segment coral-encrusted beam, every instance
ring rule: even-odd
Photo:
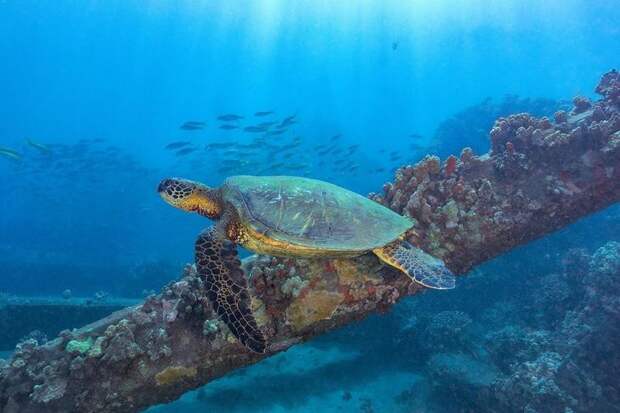
[[[204,303],[202,284],[190,266],[182,279],[165,287],[160,295],[148,298],[141,306],[128,308],[77,331],[61,333],[60,337],[44,346],[28,341],[21,343],[10,360],[0,363],[0,409],[3,413],[54,412],[136,412],[148,406],[176,399],[182,394],[242,366],[248,365],[306,339],[389,307],[402,296],[421,291],[404,276],[384,266],[370,255],[353,260],[310,261],[261,257],[248,260],[244,265],[251,276],[254,311],[271,344],[268,354],[251,354],[235,340]],[[462,273],[474,265],[563,226],[618,201],[620,196],[620,75],[614,71],[605,75],[596,90],[603,98],[595,103],[576,97],[572,113],[557,112],[552,120],[519,114],[497,120],[491,132],[491,152],[479,157],[466,148],[458,158],[450,157],[442,164],[436,157],[428,157],[416,165],[403,167],[398,172],[394,183],[386,184],[383,195],[372,195],[373,199],[416,220],[416,230],[410,233],[410,240],[430,252],[443,258],[454,271]]]
[[[417,234],[411,234],[412,241],[441,257],[457,272],[468,271],[472,266],[561,227],[581,217],[618,201],[618,180],[620,176],[620,131],[618,73],[614,71],[605,75],[596,90],[605,98],[594,104],[581,97],[574,98],[574,110],[570,113],[556,111],[553,122],[546,118],[535,118],[524,113],[498,119],[490,132],[491,152],[478,158],[467,148],[462,151],[459,158],[451,156],[441,165],[437,157],[428,157],[417,165],[400,168],[397,172],[395,182],[386,184],[383,195],[370,195],[377,201],[400,213],[416,219],[418,223]]]

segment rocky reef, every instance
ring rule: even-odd
[[[573,219],[563,211],[574,210],[574,216],[582,216],[595,209],[611,204],[617,196],[616,180],[620,179],[620,115],[617,103],[618,73],[614,70],[604,76],[596,90],[603,95],[601,100],[593,103],[582,97],[576,97],[571,112],[557,111],[553,120],[544,117],[537,118],[525,113],[511,115],[497,120],[490,132],[491,151],[478,157],[468,148],[463,149],[459,157],[451,156],[442,162],[437,156],[428,156],[417,164],[404,166],[397,171],[395,181],[385,185],[382,194],[370,194],[373,199],[392,209],[417,221],[418,225],[409,240],[444,259],[456,272],[465,272],[474,265],[501,253],[513,247],[515,238],[525,242],[562,226]],[[533,226],[540,227],[539,231],[530,231]]]
[[[11,359],[0,363],[0,406],[3,412],[51,412],[55,411],[134,412],[147,406],[171,400],[230,371],[255,362],[318,334],[342,326],[376,311],[387,311],[399,298],[421,292],[423,288],[411,283],[403,274],[382,265],[371,255],[351,260],[301,260],[254,257],[243,263],[253,291],[253,310],[271,345],[266,354],[250,353],[238,343],[206,304],[204,287],[193,266],[187,265],[180,280],[169,283],[160,294],[148,297],[142,304],[122,310],[78,330],[62,332],[59,337],[41,346],[34,338],[20,343]],[[603,98],[595,103],[577,99],[571,113],[557,113],[554,121],[520,114],[498,119],[490,134],[492,151],[480,157],[468,149],[443,161],[431,155],[415,166],[404,166],[397,172],[394,183],[386,184],[383,194],[371,198],[417,221],[408,240],[444,259],[454,271],[463,272],[477,264],[620,200],[620,115],[618,105],[620,77],[615,70],[604,76],[597,90]],[[428,338],[446,343],[445,349],[429,359],[428,368],[437,378],[456,377],[464,384],[472,379],[460,376],[463,363],[480,372],[472,388],[480,390],[501,384],[518,389],[520,377],[475,358],[481,355],[475,345],[467,348],[467,334],[473,322],[465,313],[437,313],[423,331]],[[531,368],[524,364],[522,368],[547,374],[554,369],[561,373],[563,352],[553,347]],[[598,266],[614,268],[615,258],[596,260]],[[575,340],[580,339],[581,322],[573,326]],[[514,337],[497,351],[506,351]]]
[[[559,285],[549,286],[547,276],[535,279],[525,295],[520,295],[501,305],[523,308],[523,302],[536,303],[525,311],[500,312],[491,307],[485,311],[487,315],[467,324],[480,333],[474,334],[462,329],[453,329],[454,324],[464,325],[469,316],[461,311],[445,311],[443,316],[432,315],[425,329],[450,331],[449,335],[443,334],[434,341],[434,346],[424,346],[428,339],[424,334],[414,339],[407,345],[425,349],[426,368],[434,384],[434,398],[449,401],[460,409],[484,412],[608,412],[619,411],[620,391],[617,381],[617,373],[620,363],[616,348],[620,338],[620,244],[611,240],[590,255],[579,249],[567,252],[563,258],[566,264],[562,273],[550,275],[574,286],[575,294],[558,304],[555,294],[538,294],[546,288],[556,289]],[[548,320],[530,318],[529,311],[543,312]],[[547,308],[556,306],[554,312],[547,314]]]
[[[570,102],[563,102],[541,98],[536,99],[522,98],[515,95],[507,95],[499,100],[488,98],[479,103],[466,108],[456,113],[451,117],[440,123],[432,138],[432,142],[436,143],[433,152],[442,157],[446,157],[462,149],[464,140],[476,153],[486,153],[489,148],[488,132],[498,118],[517,113],[526,113],[539,117],[552,115],[561,108],[570,108]]]
[[[0,293],[0,351],[12,349],[19,340],[24,337],[37,339],[39,344],[43,344],[42,337],[54,337],[62,330],[71,326],[82,325],[95,321],[113,312],[136,303],[138,300],[122,299],[108,297],[98,300],[94,297],[90,298],[70,297],[66,295],[59,297],[22,297],[5,294],[4,298]]]

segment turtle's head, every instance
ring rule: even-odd
[[[169,178],[161,181],[158,187],[158,193],[167,203],[173,206],[189,212],[195,212],[212,219],[216,219],[220,217],[222,212],[222,204],[219,192],[200,183],[189,180],[178,178]]]

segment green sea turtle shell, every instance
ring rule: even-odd
[[[397,239],[413,225],[412,221],[373,201],[356,193],[326,182],[301,177],[279,176],[234,176],[227,179],[222,187],[224,198],[236,208],[242,222],[271,238],[297,245],[328,251],[341,251],[362,252],[383,246]]]

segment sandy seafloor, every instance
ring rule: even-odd
[[[326,347],[307,344],[299,346],[232,375],[217,380],[200,390],[184,395],[181,400],[169,406],[161,406],[150,409],[148,413],[192,413],[206,410],[220,412],[256,412],[273,413],[296,412],[346,412],[350,411],[369,412],[397,412],[426,411],[428,404],[426,397],[428,384],[424,376],[390,366],[385,369],[375,363],[368,363],[366,355],[347,351],[335,345]],[[413,401],[399,402],[397,396],[415,387],[419,392]],[[314,380],[307,379],[315,376]]]

